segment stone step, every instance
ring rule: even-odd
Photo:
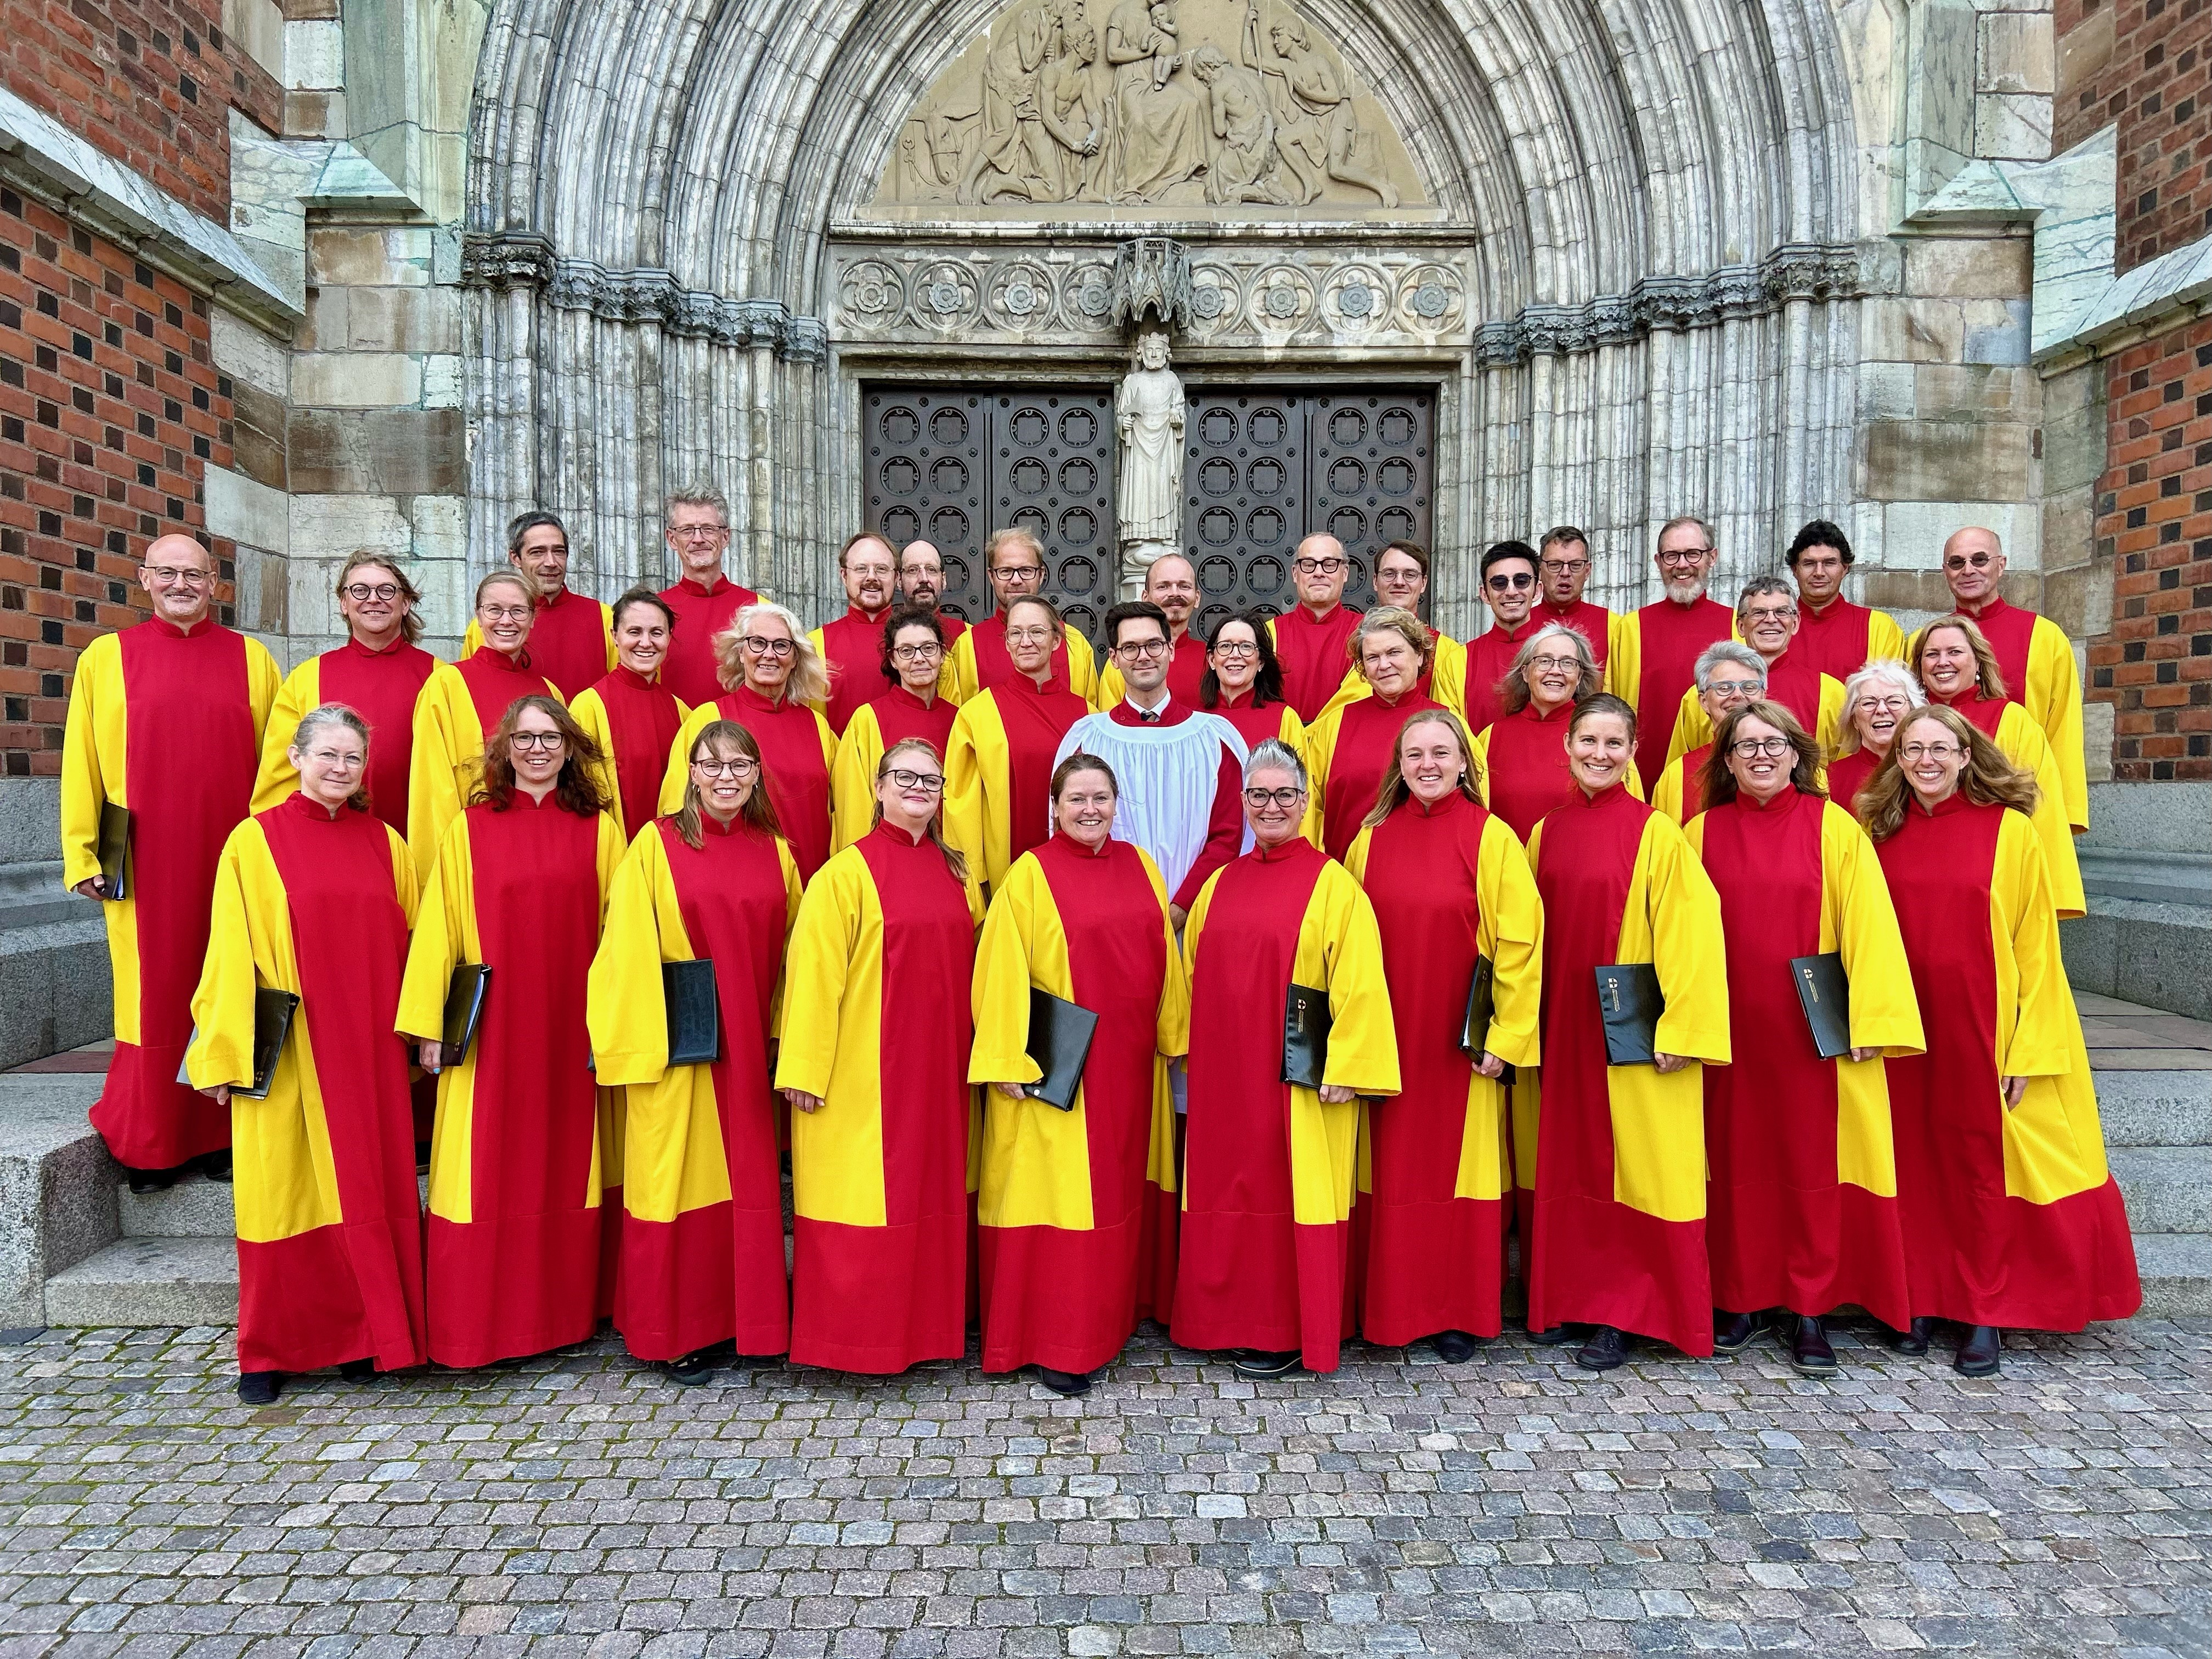
[[[45,1285],[52,1275],[82,1261],[118,1237],[116,1168],[86,1118],[104,1080],[97,1073],[0,1073],[0,1323],[9,1328],[43,1325]]]
[[[2212,1234],[2212,1147],[2116,1147],[2109,1150],[2109,1164],[2126,1201],[2130,1228],[2136,1234]]]
[[[2102,1071],[2094,1073],[2100,1118],[2107,1147],[2190,1147],[2212,1145],[2212,1071]]]
[[[165,1191],[134,1195],[125,1184],[119,1185],[118,1200],[122,1234],[126,1238],[155,1237],[234,1239],[235,1228],[233,1194],[230,1184],[193,1175]]]
[[[238,1316],[239,1291],[234,1244],[228,1239],[188,1237],[122,1239],[46,1280],[46,1324],[59,1328],[89,1328],[234,1325]]]
[[[2212,1315],[2212,1234],[2136,1234],[2134,1241],[2144,1297],[2142,1313],[2146,1316],[2181,1317]]]

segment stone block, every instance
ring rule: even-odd
[[[2198,906],[2154,903],[2091,895],[2088,915],[2061,924],[2062,939],[2069,982],[2077,988],[2197,1018],[2212,1018],[2212,910]],[[2093,831],[2097,814],[2092,806]]]
[[[2033,240],[2027,235],[1942,235],[1918,236],[1905,242],[1905,288],[1908,295],[1955,300],[1975,298],[2009,299],[2027,295],[2032,283]]]
[[[350,296],[356,290],[343,285],[328,285],[313,289],[308,295],[305,320],[295,334],[294,347],[295,352],[338,351],[349,349],[348,316]],[[286,386],[289,396],[289,375],[287,372]]]
[[[2043,478],[2046,494],[2095,487],[2106,469],[2108,454],[2107,431],[2102,404],[2054,415],[2046,410],[2044,424]]]
[[[1959,361],[1964,343],[1964,325],[1957,302],[1945,299],[1885,296],[1864,302],[1866,356],[1872,360],[1916,363]]]
[[[295,405],[345,408],[410,407],[420,404],[422,386],[421,359],[405,354],[324,351],[297,356],[293,362],[292,401]]]
[[[2126,1201],[2131,1231],[2148,1233],[2203,1234],[2212,1231],[2212,1147],[2112,1147],[2108,1155],[2112,1173]]]
[[[343,26],[335,20],[288,21],[285,26],[285,87],[295,89],[337,88],[345,85]]]
[[[345,98],[340,90],[289,90],[284,96],[284,127],[288,137],[342,140],[348,137]]]
[[[394,502],[382,495],[300,493],[291,498],[291,529],[295,557],[303,560],[319,558],[340,562],[356,550],[367,550],[404,556],[411,550],[412,532]],[[333,631],[328,625],[295,617],[295,626],[315,632]],[[325,605],[328,602],[326,588],[318,587]],[[295,603],[300,599],[300,588],[294,583]]]
[[[45,1288],[52,1276],[80,1263],[112,1242],[118,1235],[117,1170],[86,1116],[102,1081],[97,1073],[18,1073],[0,1078],[0,1322],[13,1328],[46,1325]]]
[[[307,267],[309,280],[315,283],[380,287],[425,285],[428,277],[428,243],[427,231],[419,236],[409,228],[317,226],[309,234]]]
[[[210,466],[204,474],[204,496],[207,532],[280,554],[289,550],[289,504],[284,491],[234,471]]]
[[[2097,1072],[2095,1079],[2100,1118],[2108,1147],[2212,1146],[2212,1073],[2167,1071]]]
[[[1912,368],[1913,404],[1911,415],[1923,421],[2000,419],[2033,422],[2043,411],[2042,383],[2032,369],[1973,365],[1929,363]]]
[[[0,777],[0,866],[25,862],[42,862],[59,859],[59,783],[57,778]]]
[[[1948,610],[1951,600],[1938,573],[1942,544],[1954,532],[1966,526],[1990,528],[1999,536],[2012,572],[2034,573],[2039,570],[2040,515],[2037,504],[1968,497],[1949,501],[1911,500],[1889,502],[1885,507],[1885,558],[1890,569],[1925,570],[1936,579],[1926,590],[1929,604]]]
[[[2094,787],[2090,793],[2091,826],[2080,841],[2082,848],[2102,847],[2134,851],[2212,854],[2212,781],[2116,781]]]
[[[1875,422],[1865,428],[1863,490],[1870,498],[1888,501],[1955,501],[1978,495],[2001,499],[2025,497],[2032,492],[2034,430],[2031,426],[2009,421]]]
[[[339,494],[459,495],[467,488],[464,425],[459,410],[334,411],[323,410],[295,410],[289,427],[288,462],[293,488],[301,491]]]
[[[46,1325],[65,1328],[215,1326],[234,1325],[238,1314],[238,1285],[234,1242],[204,1238],[140,1238],[113,1243],[83,1261],[49,1278],[46,1286]]]
[[[426,409],[459,409],[462,404],[463,385],[462,358],[457,355],[431,356],[424,360],[422,403]],[[641,432],[641,439],[654,435]]]
[[[410,505],[410,516],[415,530],[415,553],[424,562],[465,568],[467,550],[467,501],[462,495],[453,495],[442,496],[418,495]]]
[[[358,352],[459,353],[461,343],[459,294],[453,289],[407,287],[404,288],[357,288],[348,290],[349,305],[344,324],[347,346]]]
[[[1911,419],[1917,414],[1916,376],[1920,371],[1911,363],[1873,362],[1863,365],[1860,374],[1860,419],[1870,421]]]
[[[233,469],[258,483],[281,492],[288,489],[285,442],[287,412],[283,401],[258,388],[234,381]]]
[[[2116,737],[2116,708],[2112,702],[2086,702],[2083,708],[2085,778],[2092,784],[2111,782],[2114,776],[2113,757]]]
[[[274,0],[222,0],[223,33],[237,43],[255,62],[281,83],[286,73],[285,18],[282,7]]]
[[[2048,12],[2008,11],[1988,14],[1980,17],[1977,89],[1980,93],[2047,94],[2053,90],[2055,77],[2053,19]]]
[[[1983,158],[2040,161],[2050,158],[2052,129],[2051,101],[2047,95],[2022,94],[1978,94],[1975,100],[1975,142],[1977,155]]]
[[[194,1176],[164,1191],[148,1194],[133,1194],[125,1188],[117,1194],[118,1219],[123,1237],[209,1237],[230,1240],[235,1237],[235,1218],[232,1185]]]
[[[2154,1317],[2182,1318],[2212,1315],[2212,1237],[2202,1235],[2139,1235],[2134,1239],[2143,1295],[2142,1315]]]
[[[1960,308],[1963,333],[1961,355],[1965,362],[1978,364],[2025,365],[2031,355],[2033,313],[2029,300],[2011,301],[1975,300],[1962,302]]]
[[[210,307],[210,356],[215,367],[232,378],[281,399],[289,392],[290,350],[287,344],[222,307]]]

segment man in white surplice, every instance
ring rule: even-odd
[[[1158,605],[1141,599],[1116,605],[1108,611],[1104,623],[1109,654],[1126,689],[1124,698],[1110,708],[1080,718],[1062,738],[1054,764],[1079,750],[1100,757],[1111,767],[1121,790],[1113,834],[1143,848],[1158,866],[1170,897],[1172,918],[1178,930],[1205,880],[1249,845],[1240,799],[1246,744],[1225,719],[1171,698],[1166,683],[1170,654],[1168,617]]]

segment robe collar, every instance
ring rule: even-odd
[[[656,688],[660,682],[658,671],[652,677],[641,674],[626,665],[618,663],[609,677],[634,689],[646,690]]]
[[[1013,689],[1039,697],[1068,690],[1066,681],[1055,674],[1050,675],[1041,684],[1034,680],[1026,673],[1017,668],[1009,679],[1003,681],[996,690]]]
[[[2007,613],[2011,608],[1999,592],[1994,594],[1978,609],[1971,609],[1963,602],[1956,602],[1954,607],[1960,613],[1966,615],[1979,622],[1984,619]]]
[[[727,577],[717,571],[714,586],[706,586],[687,574],[675,585],[678,589],[693,597],[710,598],[723,588],[733,585]]]
[[[1097,848],[1091,848],[1055,826],[1049,840],[1060,847],[1070,857],[1101,862],[1112,856],[1116,842],[1110,835]]]
[[[148,620],[167,636],[177,639],[197,639],[204,636],[217,626],[211,611],[189,627],[181,627],[159,616],[150,617]]]
[[[1455,787],[1431,806],[1425,804],[1409,793],[1400,808],[1413,816],[1427,820],[1448,817],[1468,803],[1465,796]]]
[[[1290,840],[1274,848],[1256,845],[1249,856],[1260,863],[1270,865],[1290,862],[1310,854],[1318,856],[1321,851],[1302,835],[1294,835]]]
[[[349,802],[335,813],[301,790],[296,790],[276,809],[310,823],[330,824],[342,822],[348,810],[360,811]]]
[[[901,684],[893,685],[884,696],[884,700],[890,700],[917,711],[926,711],[934,707],[934,700],[926,703],[920,696]]]
[[[578,597],[570,590],[567,588],[565,583],[551,594],[538,594],[534,597],[534,608],[541,614]]]
[[[338,649],[366,661],[375,662],[399,656],[410,647],[403,630],[396,635],[391,644],[381,647],[372,647],[362,643],[358,638],[350,635]]]
[[[1589,810],[1600,810],[1611,807],[1628,799],[1625,780],[1603,789],[1594,795],[1586,793],[1577,780],[1575,785],[1575,797],[1571,804]]]
[[[702,834],[726,838],[735,837],[748,831],[752,828],[744,817],[742,809],[726,825],[720,823],[702,805],[697,814],[698,820]],[[763,787],[757,773],[755,787]]]
[[[896,602],[874,612],[869,612],[854,602],[849,600],[843,619],[874,625],[880,624],[895,607]]]
[[[1847,612],[1851,605],[1840,591],[1826,605],[1815,606],[1808,601],[1803,602],[1802,608],[1815,619],[1821,619],[1840,608]]]
[[[1574,701],[1571,699],[1560,704],[1548,714],[1542,712],[1533,696],[1519,710],[1516,717],[1535,723],[1545,724],[1565,716],[1571,716],[1575,707]]]
[[[788,697],[773,701],[761,694],[749,684],[742,682],[725,694],[741,708],[755,712],[771,715],[785,713],[795,706]]]
[[[511,657],[487,643],[471,660],[484,659],[488,666],[496,671],[520,674],[532,673],[531,655],[526,644]]]
[[[1906,787],[1909,798],[1908,815],[1926,817],[1947,817],[1965,810],[1973,804],[1962,788],[1954,788],[1953,793],[1931,808],[1925,806],[1908,782]]]
[[[1804,796],[1794,784],[1786,786],[1767,803],[1760,804],[1739,785],[1733,802],[1745,811],[1777,817],[1786,816]]]
[[[893,848],[902,851],[910,852],[931,847],[926,831],[917,838],[885,817],[875,824],[870,833],[884,839]]]

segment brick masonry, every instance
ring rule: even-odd
[[[2122,272],[2212,232],[2212,0],[2056,0],[2054,21],[2058,39],[2057,85],[2054,112],[2054,153],[2063,153],[2108,125],[2118,122],[2119,170],[2116,232],[2116,264]]]
[[[147,611],[135,569],[147,538],[173,530],[199,531],[204,522],[200,483],[207,467],[232,465],[233,385],[210,362],[209,302],[36,204],[0,191],[0,747],[9,776],[58,773],[70,668],[93,636],[139,620]],[[230,543],[212,543],[225,584],[234,576]],[[222,619],[234,619],[228,586],[218,591]]]

